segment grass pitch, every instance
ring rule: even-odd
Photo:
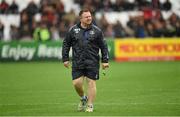
[[[95,109],[93,113],[77,112],[76,109],[79,98],[75,92],[72,85],[71,80],[71,73],[70,69],[65,69],[61,62],[28,62],[6,63],[0,63],[0,115],[3,116],[7,115],[8,116],[57,116],[88,116],[92,115],[97,116],[132,116],[136,115],[147,116],[180,116],[180,62],[131,62],[119,63],[111,61],[109,70],[107,70],[106,76],[102,76],[102,70],[100,73],[100,79],[97,83],[97,97],[94,105]]]

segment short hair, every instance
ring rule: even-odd
[[[91,11],[87,8],[82,9],[79,13],[79,17],[80,16],[85,12],[90,12],[91,14]]]

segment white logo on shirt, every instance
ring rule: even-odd
[[[74,29],[74,30],[76,34],[80,32],[80,28],[78,28]]]
[[[92,29],[89,33],[89,34],[94,35],[95,33]]]
[[[97,80],[98,76],[97,73],[95,77]]]

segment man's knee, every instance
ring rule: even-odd
[[[91,79],[87,78],[88,79],[87,82],[88,80],[88,85],[91,87],[96,87],[96,81]]]
[[[83,84],[83,76],[82,76],[74,80],[73,81],[73,85],[76,86],[82,86]]]

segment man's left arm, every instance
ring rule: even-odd
[[[102,67],[104,69],[109,67],[109,66],[108,62],[109,58],[108,46],[107,45],[106,40],[105,40],[102,32],[100,32],[99,37],[99,46],[101,50],[102,58],[101,57]]]

